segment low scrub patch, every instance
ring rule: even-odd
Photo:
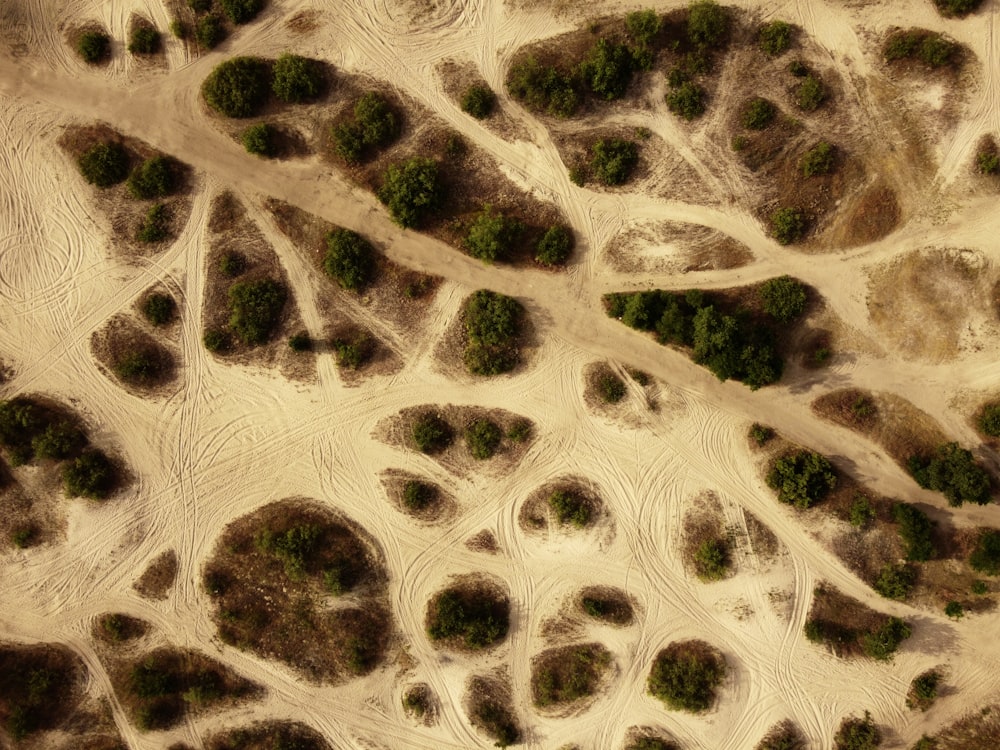
[[[417,228],[427,221],[430,215],[439,208],[445,197],[445,189],[439,177],[438,163],[434,160],[415,156],[401,163],[390,165],[384,174],[382,184],[377,194],[382,203],[386,205],[393,221],[404,228]]]
[[[629,181],[638,163],[639,157],[638,145],[633,141],[615,138],[600,139],[591,146],[591,154],[590,171],[597,181],[606,186],[615,186],[623,184]]]
[[[106,32],[98,30],[88,30],[79,35],[76,46],[77,53],[87,64],[96,65],[110,58],[111,46],[111,40]]]
[[[465,348],[463,357],[466,368],[473,374],[489,376],[510,372],[520,363],[523,332],[524,309],[516,299],[487,290],[478,290],[467,299],[463,309],[462,317],[465,334]]]
[[[287,292],[283,283],[271,278],[264,278],[255,280],[235,283],[228,290],[228,302],[230,313],[229,326],[244,344],[252,346],[267,343],[280,322],[287,297]]]
[[[524,228],[519,220],[506,216],[489,205],[485,205],[469,224],[463,245],[471,256],[488,263],[508,260]]]
[[[271,84],[271,72],[269,63],[263,58],[247,56],[232,58],[219,64],[205,80],[201,89],[204,99],[213,109],[226,116],[234,118],[245,118],[257,115],[266,102]]]
[[[801,450],[778,458],[771,467],[766,477],[767,485],[776,491],[780,502],[792,505],[801,510],[807,509],[823,499],[837,484],[837,472],[827,458],[817,453]]]
[[[497,679],[477,676],[472,678],[469,684],[467,695],[467,709],[471,723],[495,742],[496,747],[504,748],[519,742],[521,738],[521,731],[516,718],[510,697],[509,685]]]
[[[962,49],[958,44],[939,33],[917,28],[896,31],[888,36],[883,46],[883,55],[887,63],[892,64],[908,61],[920,63],[928,69],[958,68],[962,61]]]
[[[609,587],[586,587],[579,593],[578,606],[583,613],[589,617],[614,626],[621,627],[632,624],[634,620],[634,613],[632,604],[627,595],[621,590]]]
[[[842,720],[834,737],[834,750],[875,750],[881,743],[881,733],[870,713],[866,711],[863,718],[853,717],[847,717]]]
[[[87,182],[100,188],[105,189],[124,181],[128,175],[129,158],[126,150],[121,144],[115,141],[105,141],[93,144],[78,159],[78,166],[82,175]]]
[[[461,100],[461,110],[477,119],[486,119],[492,112],[496,103],[496,94],[487,86],[479,84],[475,84],[466,89]]]
[[[611,656],[605,647],[597,643],[588,643],[545,650],[532,660],[531,688],[533,704],[540,709],[576,702],[593,695],[611,663]]]
[[[804,628],[805,636],[809,641],[826,645],[836,656],[849,657],[862,655],[881,661],[890,660],[902,641],[909,637],[911,632],[909,626],[901,620],[877,612],[840,592],[829,584],[821,583],[814,590],[813,600]]]
[[[326,236],[326,252],[323,262],[323,267],[327,274],[336,279],[343,288],[352,291],[361,291],[374,279],[376,268],[376,257],[374,247],[363,237],[349,229],[337,229]]]
[[[923,672],[911,681],[906,698],[906,706],[912,710],[927,711],[933,704],[937,697],[942,678],[941,673],[934,669]]]
[[[364,94],[357,100],[353,109],[353,119],[342,122],[334,126],[332,132],[336,153],[349,164],[353,164],[368,160],[395,141],[399,135],[401,128],[400,118],[395,109],[382,95],[372,91]]]
[[[664,702],[668,708],[696,713],[709,709],[716,698],[716,689],[721,683],[726,673],[726,663],[722,653],[704,641],[691,640],[673,643],[658,653],[647,680],[647,687],[650,694]]]
[[[87,670],[78,657],[65,647],[44,644],[31,646],[0,644],[0,716],[4,717],[3,736],[14,741],[16,747],[29,747],[28,740],[41,733],[61,728],[71,720],[83,697],[83,691],[87,677]]]
[[[497,586],[482,580],[468,578],[437,592],[428,604],[425,627],[431,641],[445,647],[476,651],[496,647],[506,636],[509,624],[509,599],[506,593]]]
[[[266,721],[247,727],[229,730],[213,735],[206,743],[207,750],[332,750],[325,739],[314,730],[302,723],[283,721]]]
[[[924,488],[940,492],[945,496],[952,507],[958,507],[968,501],[983,506],[991,500],[991,483],[989,475],[975,460],[971,452],[952,442],[939,445],[932,456],[914,455],[907,462],[907,467],[917,484]]]
[[[781,20],[777,20],[761,25],[758,31],[758,43],[761,50],[771,57],[778,57],[784,54],[791,46],[794,39],[795,29],[791,24]]]
[[[976,544],[969,557],[969,566],[977,572],[992,576],[1000,576],[1000,531],[993,529],[982,529],[979,534]]]
[[[149,564],[146,569],[133,584],[133,588],[143,597],[152,600],[162,600],[166,599],[175,582],[178,569],[178,559],[176,553],[173,549],[168,549],[156,556]]]
[[[786,719],[772,726],[767,733],[756,746],[754,750],[802,750],[806,743],[796,725],[790,720]]]

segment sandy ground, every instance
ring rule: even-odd
[[[119,46],[109,67],[86,70],[62,40],[64,26],[98,18],[121,41],[131,12],[145,13],[163,30],[170,18],[158,2],[10,0],[0,14],[0,357],[15,373],[2,393],[45,392],[69,403],[121,451],[137,480],[125,495],[103,506],[67,500],[68,533],[63,543],[0,556],[0,639],[65,642],[91,669],[90,692],[110,696],[118,728],[133,750],[162,748],[179,739],[199,747],[213,731],[263,717],[307,721],[340,748],[487,748],[460,708],[467,677],[505,666],[528,747],[615,748],[631,725],[661,726],[688,748],[749,749],[773,722],[792,717],[815,748],[829,747],[840,716],[870,710],[887,732],[887,747],[901,747],[1000,692],[1000,623],[994,614],[955,622],[880,599],[812,539],[788,509],[778,506],[759,479],[744,436],[750,421],[768,422],[792,439],[836,457],[880,492],[943,506],[941,498],[920,492],[877,447],[813,417],[807,404],[828,389],[850,386],[897,393],[939,420],[956,439],[975,443],[966,415],[951,408],[958,395],[997,390],[996,342],[983,339],[945,363],[915,360],[898,351],[838,356],[831,368],[753,394],[736,383],[719,384],[705,371],[604,316],[599,294],[624,288],[730,286],[789,272],[819,289],[840,320],[877,340],[866,302],[869,269],[921,247],[973,247],[995,265],[1000,221],[993,197],[966,189],[968,163],[979,135],[1000,130],[1000,45],[995,4],[968,21],[943,21],[925,1],[847,4],[814,0],[759,4],[763,17],[787,17],[813,35],[848,82],[877,74],[871,40],[893,24],[943,29],[973,49],[983,67],[957,124],[932,144],[939,171],[920,211],[885,241],[821,257],[777,247],[750,213],[736,206],[709,208],[636,194],[591,192],[572,185],[545,128],[501,93],[502,106],[531,137],[509,143],[465,116],[445,94],[435,67],[444,58],[471,58],[498,93],[510,58],[519,46],[568,29],[584,16],[575,4],[556,18],[544,4],[516,8],[496,0],[427,2],[272,0],[260,19],[199,60],[168,38],[165,67],[137,66]],[[390,81],[492,154],[516,183],[559,205],[581,239],[579,261],[564,275],[486,266],[391,224],[373,197],[346,183],[317,158],[272,164],[250,158],[213,126],[198,99],[198,85],[214,64],[235,53],[275,55],[288,48]],[[222,364],[205,353],[199,328],[209,201],[220,188],[235,189],[263,228],[260,199],[271,195],[373,237],[401,264],[445,276],[424,340],[408,350],[402,371],[347,389],[329,356],[320,357],[316,382],[292,384],[271,371]],[[403,675],[397,662],[339,688],[311,686],[278,666],[217,642],[199,572],[224,524],[265,503],[291,495],[321,499],[362,524],[384,547],[398,632],[414,665]],[[110,233],[73,166],[55,144],[63,124],[101,119],[191,164],[200,176],[191,219],[179,239],[159,255],[126,263],[110,249]],[[108,610],[148,619],[174,644],[203,650],[270,689],[265,700],[218,715],[201,716],[166,734],[141,734],[126,722],[90,639],[92,620]],[[544,718],[531,709],[529,659],[545,647],[539,630],[583,584],[618,585],[637,600],[641,617],[633,628],[588,630],[613,653],[617,671],[606,692],[580,717]],[[376,424],[407,407],[436,402],[503,408],[533,418],[539,437],[515,472],[502,477],[455,476],[425,457],[385,445],[372,436]],[[102,376],[88,346],[91,334],[158,280],[182,290],[180,389],[166,399],[144,401]],[[483,286],[520,297],[536,323],[543,344],[525,373],[483,382],[450,379],[434,364],[434,345],[469,291]],[[508,643],[489,657],[443,656],[423,636],[424,603],[452,575],[474,571],[495,574],[512,590],[513,626]],[[689,222],[715,229],[749,246],[756,261],[741,269],[679,275],[615,273],[599,252],[618,233],[651,221]],[[807,643],[801,634],[813,587],[820,578],[879,609],[914,621],[916,633],[891,665],[840,661]],[[734,578],[706,586],[685,573],[679,554],[685,508],[704,490],[719,496],[728,526],[740,530],[747,509],[775,531],[788,553],[768,562],[743,545]],[[670,641],[701,637],[723,649],[731,668],[716,708],[701,717],[669,712],[645,693],[645,678],[655,653]],[[591,533],[533,536],[518,527],[520,505],[538,486],[568,473],[589,477],[601,491],[611,523]],[[584,368],[602,358],[651,372],[660,391],[658,412],[634,393],[619,416],[591,413],[583,403]],[[440,526],[416,525],[387,500],[379,475],[394,468],[432,476],[459,500],[460,512]],[[181,566],[173,595],[160,603],[139,599],[131,583],[166,548],[176,548]],[[903,698],[912,676],[935,665],[948,665],[950,691],[926,715],[907,712]],[[399,698],[406,683],[427,682],[443,704],[437,726],[418,726],[404,716]],[[656,110],[647,124],[703,172],[704,161],[665,110]],[[315,8],[320,28],[298,37],[284,26],[292,12]],[[996,505],[955,513],[958,525],[1000,524]],[[471,552],[463,541],[483,529],[494,531],[500,553]],[[298,290],[302,318],[315,335],[322,324],[310,290]],[[632,8],[604,2],[601,13]],[[725,191],[725,180],[716,174],[708,184]],[[306,275],[287,267],[292,283]]]

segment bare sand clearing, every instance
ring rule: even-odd
[[[263,719],[295,719],[315,728],[337,748],[488,748],[463,709],[465,685],[472,676],[505,672],[526,747],[618,749],[632,726],[658,727],[686,748],[749,749],[777,721],[793,718],[813,748],[829,748],[840,716],[870,710],[892,747],[903,747],[1000,693],[1000,622],[992,613],[956,621],[879,598],[828,552],[764,486],[745,436],[752,420],[772,424],[789,438],[835,457],[881,493],[943,506],[941,497],[921,492],[876,445],[812,415],[809,402],[832,388],[855,387],[899,394],[968,443],[976,438],[954,402],[998,389],[995,311],[970,313],[959,331],[935,322],[947,346],[909,346],[919,324],[886,336],[893,320],[872,320],[869,293],[886,288],[894,268],[923,248],[969,248],[985,268],[997,265],[1000,218],[993,197],[969,189],[969,164],[981,133],[1000,131],[1000,32],[993,2],[966,21],[943,21],[927,1],[743,3],[738,7],[801,25],[862,104],[876,96],[863,79],[881,76],[876,40],[892,25],[945,29],[978,57],[963,100],[924,143],[937,175],[924,193],[904,196],[904,224],[886,239],[841,253],[803,254],[770,241],[730,176],[711,173],[711,143],[690,137],[661,104],[640,118],[721,197],[707,206],[645,193],[587,191],[571,184],[550,132],[504,93],[504,72],[518,47],[633,5],[440,0],[331,2],[272,0],[260,18],[205,55],[167,37],[162,64],[140,65],[121,48],[131,13],[146,15],[163,31],[171,19],[164,3],[4,0],[0,18],[0,357],[11,373],[0,394],[44,393],[76,408],[96,436],[119,452],[135,480],[107,505],[61,499],[67,517],[64,540],[0,554],[0,641],[64,643],[89,668],[88,694],[108,699],[117,729],[131,749],[159,750],[179,741],[199,748],[212,733]],[[578,258],[564,275],[484,265],[425,236],[396,229],[373,197],[350,184],[318,157],[272,163],[252,158],[215,126],[198,97],[200,81],[226,56],[243,53],[276,56],[286,49],[324,59],[337,68],[385,79],[485,150],[516,184],[556,204],[578,235]],[[376,324],[404,363],[399,371],[346,383],[327,354],[306,380],[212,357],[201,344],[211,199],[233,189],[259,228],[274,233],[262,201],[271,196],[370,237],[398,264],[444,277],[418,336],[387,320]],[[284,666],[218,641],[202,570],[226,524],[268,503],[291,496],[324,502],[367,530],[384,560],[395,635],[385,662],[364,677],[329,686],[314,685]],[[815,286],[843,324],[886,348],[838,355],[827,371],[753,393],[733,382],[722,384],[682,356],[604,317],[599,294],[619,289],[722,287],[756,282],[783,272]],[[101,121],[189,163],[197,174],[191,217],[177,239],[157,255],[127,259],[113,249],[111,227],[57,140],[65,126]],[[161,642],[202,651],[267,690],[263,698],[217,712],[195,713],[170,732],[140,732],[127,719],[91,635],[96,617],[113,610],[151,622]],[[463,471],[379,439],[377,427],[405,409],[430,403],[506,410],[534,420],[534,440],[509,473]],[[157,283],[180,291],[177,385],[145,399],[105,376],[91,349],[91,337]],[[434,355],[467,293],[487,287],[521,298],[533,320],[540,345],[517,375],[480,381],[443,372]],[[820,579],[879,610],[910,619],[915,633],[891,664],[840,660],[804,640],[802,632],[813,589]],[[508,640],[483,656],[436,650],[424,634],[425,603],[455,576],[469,573],[492,575],[509,589],[512,615]],[[537,712],[530,701],[530,660],[552,644],[603,642],[614,664],[597,700],[572,717]],[[667,710],[644,689],[651,661],[668,642],[700,637],[722,650],[730,668],[714,708],[700,716]],[[689,252],[661,246],[639,276],[607,258],[603,248],[622,233],[666,222],[699,225],[732,238],[749,256],[685,274]],[[604,502],[601,523],[590,529],[527,533],[519,521],[522,504],[539,488],[565,476],[583,477]],[[681,561],[686,513],[710,492],[724,526],[738,541],[735,574],[719,583],[700,583]],[[439,76],[440,62],[470,59],[496,92],[516,140],[507,140],[461,113]],[[637,391],[615,409],[591,410],[584,401],[585,371],[598,358],[651,373],[656,409]],[[419,475],[437,483],[455,506],[437,522],[419,523],[402,512],[382,482],[387,472]],[[618,587],[635,603],[635,624],[618,628],[585,622],[569,611],[583,586]],[[274,236],[305,327],[319,338],[325,324],[308,269]],[[102,22],[116,41],[111,64],[87,69],[63,40],[71,26]],[[913,675],[946,664],[949,690],[926,715],[908,711],[903,700]],[[177,580],[165,599],[144,599],[132,587],[148,565],[169,548],[177,551]],[[422,723],[405,714],[400,695],[417,682],[427,684],[437,700],[436,722]],[[747,512],[774,531],[783,551],[757,554],[747,524]],[[932,121],[940,98],[903,81],[897,93]],[[955,512],[956,525],[1000,524],[996,506]],[[465,543],[485,530],[496,539],[492,555]],[[970,294],[966,285],[941,283],[922,291]],[[547,625],[566,614],[574,621],[564,628]]]

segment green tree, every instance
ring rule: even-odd
[[[198,19],[195,25],[195,38],[200,46],[210,50],[215,48],[225,38],[226,34],[220,18],[214,14],[208,14]]]
[[[712,0],[695,0],[689,6],[689,11],[687,28],[689,40],[698,47],[712,48],[721,46],[725,40],[729,26],[729,17],[727,11]]]
[[[654,9],[645,9],[628,13],[625,18],[626,27],[631,38],[641,47],[649,47],[659,33],[661,26],[661,19]]]
[[[478,460],[483,460],[491,458],[499,448],[503,435],[499,426],[494,421],[484,418],[473,420],[465,429],[465,440],[471,455]]]
[[[77,45],[77,50],[82,59],[89,64],[95,64],[100,62],[110,56],[110,37],[105,33],[101,31],[87,31],[80,35]]]
[[[908,462],[908,468],[916,481],[923,488],[941,492],[948,500],[950,505],[956,507],[968,502],[983,505],[989,502],[991,494],[990,479],[988,473],[977,464],[971,452],[952,442],[939,445],[933,457],[926,459],[920,456],[912,456]]]
[[[777,57],[785,53],[791,45],[794,29],[789,23],[781,20],[775,20],[761,26],[758,33],[759,46],[768,56]]]
[[[267,101],[270,79],[269,64],[263,58],[244,56],[232,58],[218,65],[202,84],[202,94],[208,104],[218,112],[232,118],[245,118],[255,116]]]
[[[274,63],[272,74],[272,91],[277,98],[288,103],[302,103],[316,98],[321,92],[324,84],[322,69],[317,61],[301,56],[288,53],[284,53]]]
[[[565,118],[571,116],[579,106],[580,100],[573,78],[552,66],[542,66],[534,57],[530,56],[511,66],[507,80],[508,91],[514,98],[525,103],[529,108]]]
[[[357,101],[354,108],[354,118],[359,130],[362,142],[365,146],[380,147],[392,142],[399,134],[399,123],[397,117],[385,99],[375,92],[368,92]]]
[[[507,259],[523,230],[523,225],[517,220],[506,217],[486,204],[471,222],[464,243],[470,255],[487,263]]]
[[[837,476],[834,467],[823,455],[813,452],[802,450],[785,456],[775,461],[767,476],[767,485],[777,491],[779,502],[793,505],[800,509],[807,509],[821,500],[837,486]]]
[[[327,248],[323,263],[326,273],[337,280],[343,288],[353,291],[360,291],[371,281],[375,268],[375,251],[369,242],[359,234],[350,230],[341,228],[328,233],[326,237]]]
[[[657,655],[647,679],[647,687],[650,694],[664,702],[669,709],[699,712],[709,709],[714,699],[716,688],[726,674],[725,660],[706,644],[690,643],[674,643]]]
[[[827,141],[821,140],[804,154],[800,160],[799,167],[804,177],[809,177],[828,174],[833,170],[836,153],[835,147]]]
[[[248,153],[264,157],[274,156],[276,131],[274,127],[269,124],[261,122],[248,127],[241,133],[241,140]]]
[[[792,207],[783,207],[774,211],[770,216],[772,234],[780,245],[786,245],[794,243],[801,239],[806,229],[806,220],[802,211]]]
[[[970,555],[969,563],[973,570],[991,576],[1000,576],[1000,531],[992,529],[986,529],[981,532],[975,548]]]
[[[218,0],[220,6],[227,17],[230,21],[237,25],[247,23],[255,18],[263,8],[265,0]]]
[[[690,81],[684,81],[666,94],[666,101],[668,108],[672,113],[689,121],[693,120],[701,116],[706,110],[705,100],[706,92],[702,87]]]
[[[611,186],[623,184],[629,180],[638,161],[638,147],[635,142],[623,139],[611,138],[600,140],[593,144],[591,151],[592,157],[590,165],[594,175],[601,183]]]
[[[393,221],[405,228],[416,227],[423,223],[431,212],[439,206],[444,197],[443,188],[439,180],[437,163],[433,160],[421,157],[412,157],[408,160],[400,164],[391,165],[386,171],[383,178],[383,184],[378,193],[378,197],[388,208]]]
[[[159,52],[161,45],[161,36],[159,31],[153,27],[145,24],[138,24],[133,27],[130,37],[130,41],[128,47],[128,51],[133,54],[149,55]]]
[[[98,450],[92,449],[86,451],[72,462],[65,466],[62,473],[65,491],[69,496],[74,497],[80,496],[97,500],[102,500],[107,498],[114,486],[116,475],[114,467],[112,463],[105,454]]]
[[[103,189],[110,187],[125,180],[128,174],[128,166],[129,158],[127,152],[119,142],[107,141],[95,144],[87,149],[78,159],[78,165],[82,175],[87,182]]]
[[[807,291],[805,285],[788,275],[769,279],[761,285],[759,292],[766,313],[780,322],[787,323],[799,318],[805,310],[807,302]]]
[[[481,84],[472,84],[463,94],[461,100],[461,110],[477,119],[484,119],[492,113],[496,103],[496,95],[489,87]]]
[[[834,738],[834,750],[875,750],[881,743],[881,734],[869,712],[865,711],[864,718],[851,717],[843,719]]]
[[[934,525],[929,517],[915,506],[907,503],[897,503],[893,509],[893,515],[896,522],[899,526],[899,535],[903,542],[907,560],[921,562],[929,560],[935,555],[935,549],[932,538]]]
[[[229,325],[244,344],[257,345],[267,342],[280,320],[280,316],[286,302],[287,292],[283,284],[270,278],[265,278],[253,281],[237,282],[230,287],[228,294],[230,314]]]
[[[613,100],[622,97],[632,77],[634,66],[632,53],[627,46],[602,38],[596,42],[578,68],[579,74],[591,92],[605,100]]]
[[[148,159],[134,169],[128,179],[127,185],[132,197],[139,199],[149,199],[168,196],[176,190],[178,181],[176,165],[171,158],[163,156],[156,156]]]
[[[166,206],[160,202],[151,206],[147,211],[142,223],[137,230],[136,239],[140,242],[147,244],[161,242],[169,237],[169,218]]]
[[[567,261],[573,249],[574,241],[572,232],[569,228],[562,225],[554,225],[548,229],[538,242],[535,255],[536,262],[549,266],[562,265]],[[1000,418],[997,423],[1000,425]]]

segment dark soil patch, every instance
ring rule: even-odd
[[[96,619],[93,626],[92,633],[96,639],[108,645],[114,645],[138,639],[147,634],[151,627],[149,623],[139,618],[120,613],[107,613]]]
[[[404,711],[425,726],[429,726],[435,724],[439,708],[437,700],[429,685],[425,683],[417,683],[406,689],[401,697]]]
[[[151,600],[161,600],[166,599],[175,581],[178,569],[178,561],[176,553],[172,548],[163,552],[153,559],[140,577],[133,583],[133,588],[144,597]]]
[[[106,375],[131,393],[142,396],[167,397],[176,390],[177,371],[174,351],[160,343],[126,315],[118,314],[103,327],[91,334],[91,348],[95,357],[101,364]],[[132,362],[142,362],[142,372],[133,373],[128,368]]]
[[[806,624],[815,623],[821,637],[822,643],[835,655],[843,658],[858,657],[864,654],[860,640],[864,634],[876,631],[889,621],[889,616],[871,609],[854,599],[842,593],[828,583],[822,582],[814,589],[812,603],[807,618]]]
[[[596,695],[612,662],[611,653],[600,643],[587,643],[547,649],[532,659],[531,689],[533,703],[538,709],[557,710],[573,707],[578,710],[579,702]]]
[[[500,547],[495,535],[489,529],[485,529],[466,539],[465,545],[467,549],[478,552],[483,552],[489,554],[496,554],[500,552]]]
[[[317,503],[303,500],[284,500],[263,507],[227,525],[204,572],[204,585],[213,601],[212,616],[223,642],[267,658],[281,661],[312,680],[324,682],[341,681],[370,672],[383,660],[392,629],[385,592],[384,562],[373,540],[356,524]]]
[[[49,731],[67,728],[80,718],[87,675],[86,667],[78,657],[65,647],[46,644],[27,646],[7,643],[0,645],[0,717],[4,718],[0,730],[0,739],[19,741]]]

